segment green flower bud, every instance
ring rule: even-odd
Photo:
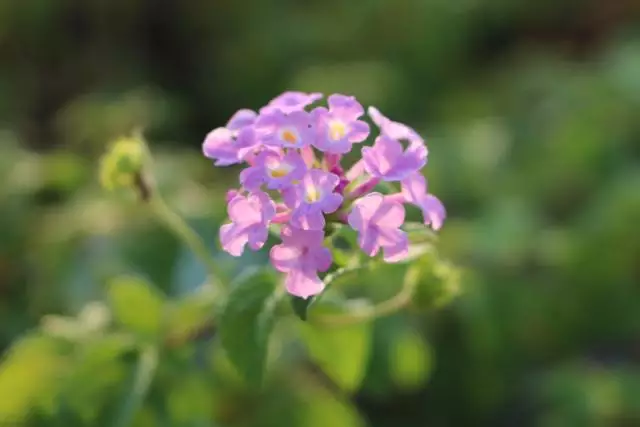
[[[141,137],[135,136],[133,137],[122,137],[112,142],[108,150],[101,159],[100,170],[100,177],[101,185],[106,189],[110,191],[115,191],[121,189],[131,189],[139,186],[139,182],[146,162],[146,146],[144,141]]]
[[[461,274],[460,270],[448,262],[442,260],[433,255],[430,255],[418,261],[417,270],[413,272],[416,276],[417,282],[414,293],[412,302],[414,306],[425,309],[441,307],[447,304],[460,294],[461,290]]]

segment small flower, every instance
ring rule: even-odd
[[[266,114],[271,113],[275,110],[279,110],[286,114],[296,111],[302,111],[305,107],[322,98],[322,93],[307,93],[295,91],[288,91],[271,100],[268,105],[260,110],[260,114]]]
[[[328,101],[329,109],[322,107],[318,107],[312,111],[312,115],[317,128],[318,135],[312,144],[319,150],[326,153],[344,154],[350,151],[353,143],[363,142],[369,134],[369,126],[366,122],[358,120],[364,113],[363,107],[356,101],[355,97],[336,94],[329,96]]]
[[[343,198],[341,195],[334,192],[335,188],[339,185],[340,179],[337,175],[317,169],[312,169],[307,172],[299,184],[294,187],[289,191],[283,192],[283,197],[285,202],[289,207],[294,209],[291,220],[292,226],[306,230],[322,230],[325,225],[325,221],[323,213],[331,213],[336,211],[341,205]]]
[[[302,158],[298,152],[294,151],[290,151],[285,154],[277,151],[273,151],[265,150],[256,156],[252,166],[242,171],[240,175],[240,181],[245,188],[251,190],[257,190],[262,184],[266,184],[267,188],[281,190],[292,186],[295,181],[299,181],[304,175],[307,168]]]
[[[314,137],[314,133],[311,127],[311,119],[309,114],[305,111],[296,111],[286,114],[279,110],[275,110],[267,114],[261,115],[256,122],[255,127],[258,133],[259,139],[266,145],[275,147],[292,148],[301,148],[310,144]]]
[[[323,272],[329,269],[332,262],[332,257],[330,252],[323,244],[324,235],[323,231],[314,231],[302,230],[288,226],[284,226],[281,231],[282,244],[274,246],[271,250],[270,255],[271,262],[277,270],[287,274],[285,284],[287,291],[291,294],[305,299],[313,295],[319,294],[324,288],[324,284],[318,276],[318,271]]]
[[[216,128],[207,135],[202,147],[204,155],[209,158],[214,159],[216,166],[226,166],[242,162],[256,147],[258,143],[255,133],[252,126],[256,119],[257,115],[253,110],[242,109],[235,113],[231,118],[225,127]]]
[[[406,201],[415,205],[421,209],[423,213],[424,223],[431,226],[434,230],[439,230],[442,226],[443,222],[446,217],[446,212],[445,208],[439,199],[432,195],[427,193],[427,183],[425,177],[418,172],[408,176],[401,182],[402,186],[402,193]]]
[[[387,181],[400,181],[410,174],[421,169],[426,164],[427,158],[427,150],[423,143],[416,141],[410,143],[408,148],[403,152],[403,147],[397,140],[386,135],[382,134],[376,138],[373,147],[364,147],[362,150],[362,156],[365,170],[374,177]]]
[[[382,247],[385,262],[399,262],[408,255],[408,239],[406,234],[398,228],[403,224],[405,212],[401,203],[389,200],[379,193],[371,193],[355,201],[351,212],[348,217],[348,224],[358,232],[358,243],[362,250],[370,256],[375,256]]]
[[[372,120],[380,129],[381,133],[397,140],[407,140],[411,142],[418,142],[422,144],[425,142],[416,131],[407,125],[397,122],[392,121],[384,115],[375,107],[372,106],[368,108],[368,114]]]
[[[220,238],[223,249],[230,254],[234,256],[240,256],[247,242],[254,251],[260,249],[266,241],[268,236],[268,226],[271,220],[276,215],[275,206],[273,202],[265,192],[257,191],[250,194],[246,197],[238,195],[229,202],[228,208],[228,212],[231,222],[220,227]]]

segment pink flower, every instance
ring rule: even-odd
[[[408,148],[404,151],[402,145],[395,139],[383,134],[377,137],[373,147],[364,147],[362,150],[362,156],[365,170],[374,177],[387,181],[400,181],[410,174],[419,170],[426,165],[427,158],[427,150],[423,143],[419,141],[415,141],[410,143]]]
[[[255,124],[255,128],[258,133],[258,139],[268,146],[288,148],[301,148],[310,144],[313,140],[315,135],[312,129],[311,118],[309,113],[305,111],[296,111],[286,114],[279,110],[274,110],[268,113],[260,115]]]
[[[348,217],[348,224],[358,232],[358,243],[362,250],[369,256],[375,256],[382,247],[385,262],[399,262],[408,255],[408,237],[399,227],[403,224],[405,213],[401,203],[389,200],[379,193],[370,193],[354,202],[352,210]]]
[[[319,150],[326,153],[343,154],[349,152],[352,147],[352,143],[356,143],[364,141],[369,134],[369,126],[366,122],[358,120],[364,113],[363,107],[356,101],[355,97],[336,94],[329,96],[328,101],[329,109],[322,107],[318,107],[312,111],[312,114],[318,133],[313,145]]]
[[[253,166],[243,170],[240,174],[240,180],[243,186],[250,190],[254,190],[259,189],[262,184],[266,184],[267,188],[281,190],[292,186],[295,181],[299,181],[305,174],[307,168],[302,158],[298,152],[294,151],[290,151],[285,154],[275,151],[265,150],[256,156],[253,162]]]
[[[256,250],[260,249],[266,241],[268,236],[268,225],[276,213],[275,206],[273,202],[266,193],[259,191],[250,194],[246,197],[238,195],[229,202],[228,211],[231,222],[220,227],[220,238],[223,249],[230,254],[234,256],[240,256],[242,253],[247,242],[252,249]]]
[[[216,128],[207,135],[203,144],[202,149],[205,156],[215,160],[215,166],[226,166],[242,162],[256,147],[258,143],[255,133],[252,126],[256,119],[257,115],[253,110],[241,109],[233,115],[225,127]]]
[[[270,101],[268,105],[264,107],[260,110],[260,114],[266,114],[271,113],[275,110],[279,110],[286,114],[296,111],[302,111],[305,107],[322,98],[322,93],[307,93],[295,91],[287,91],[278,96]]]
[[[425,224],[430,224],[434,230],[439,230],[442,226],[443,222],[446,217],[446,212],[445,208],[438,198],[432,195],[427,193],[427,183],[425,177],[417,171],[402,180],[402,193],[406,201],[419,207],[422,211]]]
[[[340,184],[340,179],[337,175],[317,169],[311,169],[306,173],[301,182],[289,191],[283,193],[284,202],[293,210],[291,221],[292,226],[305,230],[322,230],[325,225],[325,219],[323,213],[331,213],[336,211],[340,206],[343,200],[343,196],[334,192],[335,188]]]
[[[384,115],[375,107],[372,106],[368,108],[368,114],[372,120],[380,129],[381,133],[397,140],[407,140],[413,143],[414,142],[424,143],[423,139],[420,136],[415,130],[404,124],[392,121]]]
[[[318,276],[319,271],[323,272],[329,269],[332,262],[331,252],[323,246],[324,233],[320,231],[307,231],[284,225],[281,232],[282,244],[274,246],[271,250],[270,257],[273,266],[279,271],[287,274],[285,284],[287,291],[291,294],[305,299],[313,295],[319,294],[324,288],[324,284]]]

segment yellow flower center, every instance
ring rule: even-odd
[[[286,130],[282,131],[281,136],[282,140],[290,144],[295,144],[298,142],[298,138],[297,134],[294,130],[288,129],[284,129]]]
[[[346,125],[342,122],[337,120],[330,122],[329,127],[329,136],[333,141],[337,141],[343,138],[347,134],[347,129]]]
[[[306,201],[309,203],[317,202],[320,198],[321,194],[315,186],[308,186],[307,188],[306,186],[305,197]]]
[[[281,178],[286,176],[290,173],[293,168],[285,162],[274,159],[272,161],[268,161],[266,165],[268,170],[269,175],[273,178]]]

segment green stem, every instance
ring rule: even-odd
[[[358,308],[346,313],[318,315],[312,317],[312,321],[320,325],[329,326],[341,326],[350,325],[372,320],[376,318],[386,316],[394,313],[400,310],[410,303],[418,280],[405,280],[403,286],[399,292],[389,299],[374,305]]]
[[[137,412],[143,404],[156,371],[158,363],[158,353],[156,347],[150,346],[141,349],[132,379],[132,385],[128,393],[124,398],[121,406],[115,416],[112,427],[127,427],[131,425]]]
[[[170,208],[158,194],[154,194],[150,199],[148,204],[151,210],[162,223],[178,238],[185,243],[205,267],[208,273],[210,281],[219,288],[223,285],[218,279],[221,275],[216,264],[212,258],[207,247],[199,235],[187,224],[183,218]]]

